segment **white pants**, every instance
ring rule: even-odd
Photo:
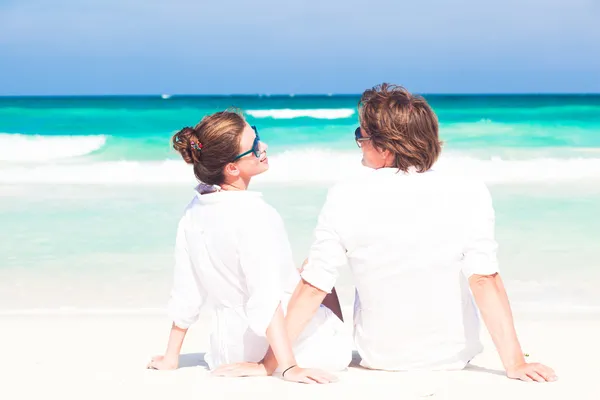
[[[326,306],[320,306],[315,315],[301,334],[293,347],[294,352],[298,366],[306,368],[316,368],[334,371],[344,370],[352,360],[352,337],[346,330],[343,323]],[[263,359],[269,346],[266,338],[257,336],[254,332],[249,329],[244,318],[235,309],[222,309],[217,311],[211,336],[211,344],[210,349],[205,356],[205,360],[211,370],[216,368],[223,364],[242,362],[258,362]]]

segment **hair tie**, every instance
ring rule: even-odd
[[[192,148],[197,151],[201,151],[203,147],[203,145],[199,142],[191,141],[190,143]]]

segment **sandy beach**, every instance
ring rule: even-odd
[[[164,350],[169,324],[165,317],[153,311],[146,313],[122,311],[78,313],[73,310],[49,312],[36,311],[4,312],[0,315],[0,351],[4,362],[0,364],[0,399],[35,399],[43,397],[67,399],[143,399],[192,398],[237,399],[244,395],[248,398],[297,399],[366,398],[415,399],[421,398],[444,399],[598,399],[600,394],[600,385],[597,378],[600,349],[596,342],[600,334],[600,322],[590,317],[571,317],[561,320],[516,319],[523,348],[530,360],[543,362],[555,368],[560,381],[545,384],[527,383],[507,379],[489,337],[483,332],[485,350],[467,370],[456,372],[433,372],[395,373],[365,370],[358,366],[356,352],[354,361],[347,371],[338,373],[339,383],[327,385],[305,385],[286,382],[276,377],[244,378],[222,378],[211,376],[203,360],[203,354],[207,347],[210,318],[205,315],[190,330],[182,352],[180,368],[174,371],[145,370],[148,358]]]

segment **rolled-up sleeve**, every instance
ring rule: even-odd
[[[183,329],[186,329],[198,320],[199,314],[206,297],[206,293],[194,268],[189,255],[185,231],[185,216],[179,223],[176,239],[175,250],[175,263],[173,285],[168,306],[168,312],[169,316],[175,325]]]
[[[240,264],[244,275],[248,297],[244,307],[250,329],[258,335],[264,337],[277,308],[280,304],[284,290],[284,274],[287,268],[293,268],[293,262],[289,248],[289,243],[282,220],[274,210],[264,210],[253,215],[253,222],[248,222],[244,224],[246,228],[240,232],[239,245]],[[260,221],[260,226],[256,226],[256,221]]]
[[[302,279],[324,292],[331,293],[339,274],[339,268],[347,264],[346,248],[344,246],[336,228],[336,213],[343,204],[339,204],[340,197],[337,193],[336,189],[332,188],[329,192],[324,206],[320,213],[314,235],[314,241],[309,252],[308,261],[301,274]]]
[[[491,195],[487,187],[482,183],[471,193],[473,202],[470,211],[470,215],[468,224],[467,241],[463,253],[463,273],[468,279],[472,274],[485,275],[491,275],[499,272],[497,256],[497,250],[498,246],[495,237],[495,213],[493,208]]]

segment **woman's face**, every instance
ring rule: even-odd
[[[266,151],[268,147],[266,143],[264,143],[259,140],[258,133],[254,128],[247,124],[246,125],[241,135],[239,148],[241,157],[238,158],[234,163],[237,168],[238,172],[240,178],[247,180],[252,177],[260,174],[268,170],[269,166]]]

